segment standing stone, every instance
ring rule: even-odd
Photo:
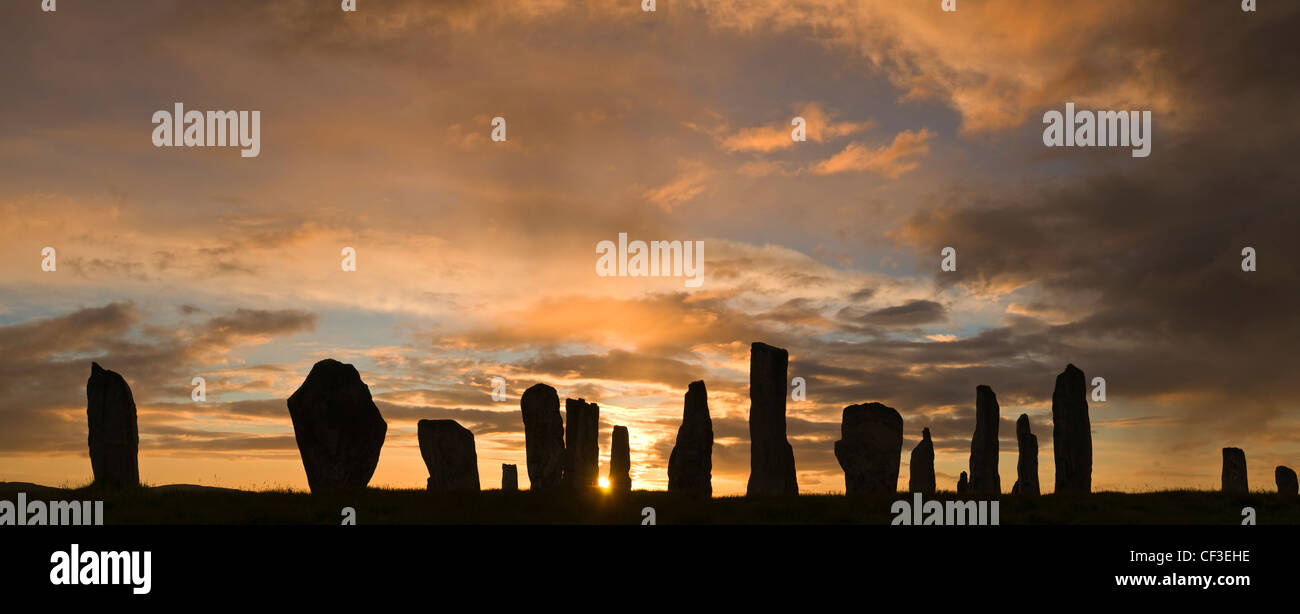
[[[1091,429],[1088,413],[1086,379],[1084,373],[1072,364],[1068,364],[1064,371],[1057,377],[1052,401],[1054,455],[1056,468],[1055,477],[1055,493],[1091,493],[1092,452]]]
[[[310,488],[314,492],[322,490],[361,489],[366,487],[375,470],[385,438],[387,425],[373,401],[369,389],[353,366],[331,359],[316,362],[301,386],[289,398],[287,403]]]
[[[995,394],[989,386],[981,385],[977,387],[976,416],[976,423],[969,460],[971,489],[973,493],[996,495],[1001,493],[998,465],[1000,449],[999,436],[1000,409]]]
[[[608,480],[611,492],[627,492],[631,491],[629,433],[626,426],[614,426],[612,436],[611,454]]]
[[[1018,446],[1017,480],[1012,492],[1016,494],[1031,495],[1036,496],[1041,494],[1038,474],[1038,443],[1036,435],[1031,433],[1029,420],[1027,414],[1021,414],[1016,423],[1016,430]]]
[[[842,437],[834,446],[835,455],[845,473],[846,493],[851,494],[876,492],[883,493],[897,493],[899,468],[902,446],[903,420],[896,410],[878,403],[847,406],[842,413]]]
[[[543,490],[558,487],[561,483],[564,465],[564,425],[559,409],[559,400],[556,390],[549,385],[538,383],[527,389],[521,397],[521,409],[524,426],[528,475],[531,490]]]
[[[92,362],[91,374],[86,385],[89,453],[94,477],[94,485],[115,488],[139,486],[138,454],[138,429],[136,408],[129,385],[118,373],[101,368],[97,363]]]
[[[1297,481],[1297,475],[1295,471],[1285,466],[1278,466],[1275,470],[1275,480],[1279,494],[1285,494],[1296,495],[1300,490],[1300,486]]]
[[[747,495],[798,495],[798,489],[793,452],[786,436],[786,404],[788,351],[759,342],[751,344],[749,430],[751,442],[751,472],[747,486]]]
[[[420,420],[417,426],[418,440],[422,456],[430,475],[427,481],[427,490],[437,492],[466,491],[478,491],[480,487],[475,446],[473,433],[453,420]]]
[[[924,428],[922,440],[915,446],[911,453],[909,465],[909,492],[928,494],[934,494],[936,490],[936,480],[934,470],[934,450],[930,432],[928,428]]]
[[[967,478],[967,473],[964,471],[960,473],[959,478],[956,485],[957,493],[963,494],[969,491],[969,486]]]
[[[564,479],[570,488],[579,489],[595,489],[598,484],[598,441],[599,409],[596,403],[588,403],[583,399],[566,399],[566,419],[565,470]]]
[[[1221,486],[1222,492],[1231,493],[1248,493],[1247,467],[1244,451],[1239,448],[1225,447],[1222,451],[1222,463]]]
[[[705,383],[701,380],[690,383],[685,395],[683,419],[668,464],[668,491],[707,497],[711,497],[711,455],[713,444],[712,422],[709,413]]]
[[[517,466],[514,464],[502,464],[502,481],[501,490],[507,492],[513,492],[518,491],[518,477]]]

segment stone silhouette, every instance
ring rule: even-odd
[[[353,366],[331,359],[326,359],[316,363],[301,386],[289,397],[287,404],[311,491],[359,489],[365,488],[374,473],[386,434],[387,425],[373,401],[369,389]]]
[[[478,491],[480,487],[476,452],[473,433],[453,420],[419,420],[417,427],[419,447],[430,476],[427,481],[427,490],[437,492],[466,491]]]
[[[882,493],[896,493],[902,445],[903,423],[901,416],[895,409],[877,403],[848,406],[844,409],[842,419],[842,438],[834,444],[835,455],[845,473],[846,494],[877,492]]]
[[[934,472],[934,450],[930,432],[928,428],[924,428],[921,441],[915,446],[911,453],[909,465],[909,492],[919,492],[925,494],[934,494],[936,490],[936,480]]]
[[[751,472],[747,485],[747,495],[797,495],[798,489],[793,450],[786,437],[786,404],[788,351],[759,342],[751,344],[749,430],[751,442]]]
[[[1247,465],[1244,451],[1239,448],[1225,447],[1222,451],[1221,491],[1228,493],[1248,493]]]
[[[1021,414],[1016,423],[1016,431],[1018,446],[1017,481],[1012,493],[1037,496],[1041,494],[1038,473],[1038,443],[1036,435],[1031,433],[1029,419],[1027,414]]]
[[[1064,371],[1057,377],[1052,401],[1054,454],[1056,470],[1055,477],[1055,493],[1091,493],[1092,452],[1091,429],[1088,413],[1086,379],[1084,373],[1072,364],[1068,364]]]
[[[599,409],[596,403],[588,403],[583,399],[565,399],[566,426],[565,430],[566,442],[564,458],[565,462],[564,480],[571,489],[593,489],[597,487],[598,479],[598,441]]]
[[[975,431],[972,440],[969,462],[970,474],[970,487],[973,493],[998,495],[1001,491],[998,464],[1000,447],[999,435],[1000,410],[995,394],[989,386],[981,385],[977,387]]]
[[[963,494],[969,492],[969,485],[966,471],[962,471],[959,476],[956,487],[957,494]]]
[[[611,454],[608,481],[611,492],[626,492],[631,491],[629,434],[626,426],[614,426],[612,435]]]
[[[89,453],[94,477],[94,485],[112,488],[139,487],[137,413],[131,390],[124,378],[115,372],[103,369],[97,363],[92,362],[91,374],[86,385]]]
[[[1297,475],[1295,471],[1285,466],[1277,466],[1275,469],[1275,480],[1279,494],[1285,494],[1296,495],[1300,490],[1300,486],[1297,481]]]
[[[518,491],[518,477],[517,466],[513,464],[502,464],[502,478],[501,491],[510,492]]]
[[[531,490],[542,490],[558,487],[562,481],[564,466],[564,424],[560,413],[558,394],[554,388],[541,382],[527,389],[521,397],[521,409],[524,426],[528,476]]]
[[[711,497],[711,456],[713,444],[712,422],[709,413],[705,383],[700,380],[689,384],[685,397],[683,417],[668,464],[668,491]]]

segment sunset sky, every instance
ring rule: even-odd
[[[787,406],[801,492],[843,491],[843,474],[832,453],[844,406],[879,400],[905,418],[900,490],[907,487],[909,453],[926,426],[933,432],[940,489],[967,469],[977,384],[991,385],[1002,404],[1000,475],[1007,492],[1016,478],[1015,418],[1026,412],[1039,439],[1043,490],[1053,487],[1051,396],[1055,377],[1069,362],[1107,381],[1107,403],[1091,403],[1095,491],[1218,487],[1222,446],[1246,450],[1251,488],[1272,490],[1274,465],[1300,465],[1300,249],[1297,181],[1300,3],[1260,0],[1258,13],[1244,13],[1236,0],[959,1],[957,13],[940,12],[939,0],[658,0],[656,13],[642,12],[640,0],[423,1],[359,0],[357,13],[340,12],[338,0],[59,0],[56,13],[42,13],[39,0],[5,0],[0,11],[0,481],[79,485],[90,481],[84,392],[92,359],[127,378],[139,407],[140,473],[145,483],[307,488],[285,401],[320,358],[356,364],[390,427],[372,485],[423,488],[427,475],[415,437],[419,418],[453,418],[474,432],[483,487],[499,487],[501,463],[516,463],[527,486],[519,394],[538,381],[600,405],[601,476],[606,475],[612,425],[629,426],[634,489],[662,489],[688,382],[706,380],[714,428],[714,494],[743,494],[748,473],[748,349],[755,340],[790,349],[790,376],[807,379],[807,399]],[[1150,157],[1134,158],[1127,148],[1045,148],[1042,115],[1071,101],[1080,109],[1151,110],[1154,132]],[[189,109],[261,111],[261,155],[244,159],[235,148],[154,148],[151,116],[179,101]],[[703,280],[596,276],[596,244],[628,238],[705,242]],[[956,247],[958,271],[940,271],[940,249]],[[807,142],[789,138],[794,115],[808,120]],[[192,377],[207,379],[207,402],[191,402]],[[494,116],[507,119],[507,142],[489,140]],[[357,249],[357,271],[340,270],[342,247]],[[507,379],[509,399],[492,402],[492,377]],[[1257,249],[1258,271],[1240,270],[1244,246]],[[44,246],[57,249],[57,271],[41,271]]]

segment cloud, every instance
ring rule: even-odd
[[[796,106],[794,115],[781,125],[768,125],[742,128],[733,133],[722,138],[720,144],[723,149],[729,152],[751,152],[766,153],[790,148],[797,144],[793,139],[791,122],[794,116],[802,117],[806,121],[805,137],[818,144],[867,130],[874,124],[870,121],[854,122],[843,122],[835,121],[835,113],[825,111],[819,103],[805,103]]]
[[[811,171],[820,175],[827,175],[848,172],[859,172],[868,171],[894,179],[918,166],[917,158],[929,153],[929,141],[933,135],[929,130],[924,128],[919,131],[904,131],[896,135],[891,144],[872,149],[860,143],[851,143],[839,153],[813,166]]]

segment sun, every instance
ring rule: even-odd
[[[601,489],[609,489],[609,482],[608,478],[604,477],[600,477],[598,480],[598,484]]]

